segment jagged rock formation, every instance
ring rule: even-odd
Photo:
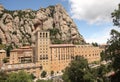
[[[71,19],[65,10],[62,6],[58,4],[59,5],[54,6],[50,6],[46,8],[42,8],[36,11],[30,9],[22,10],[18,10],[12,11],[4,9],[4,8],[1,4],[0,7],[0,38],[2,39],[2,43],[7,44],[11,44],[11,43],[19,45],[25,45],[23,44],[27,43],[31,44],[33,42],[31,41],[35,42],[32,39],[31,40],[33,31],[37,30],[39,28],[41,30],[46,30],[50,31],[51,38],[51,42],[54,43],[81,43],[81,44],[85,43],[84,39],[78,31],[76,26],[72,19]]]

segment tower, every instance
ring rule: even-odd
[[[40,63],[41,67],[42,65],[42,70],[46,70],[44,71],[49,72],[50,70],[50,61],[49,63],[50,57],[50,47],[49,49],[50,45],[50,39],[49,32],[48,31],[44,31],[38,30],[35,34],[36,38],[35,43],[35,61]]]

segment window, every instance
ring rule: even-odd
[[[48,55],[46,55],[46,59],[48,59]]]
[[[48,37],[48,34],[46,32],[46,37]]]
[[[42,37],[42,33],[40,33],[40,37]]]
[[[45,37],[45,33],[43,33],[43,37]]]
[[[40,60],[42,60],[42,55],[40,55]]]

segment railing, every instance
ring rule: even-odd
[[[7,66],[2,66],[1,69],[5,71],[14,71],[27,69],[31,69],[40,68],[41,70],[42,66],[37,66],[33,65],[31,66],[27,66],[23,65],[23,66],[18,65],[17,67],[13,67],[11,64],[11,67]]]

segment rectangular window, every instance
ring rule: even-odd
[[[45,37],[45,33],[43,33],[43,37]]]
[[[42,37],[42,33],[40,33],[40,39]]]
[[[46,32],[46,37],[47,39],[48,35]]]

